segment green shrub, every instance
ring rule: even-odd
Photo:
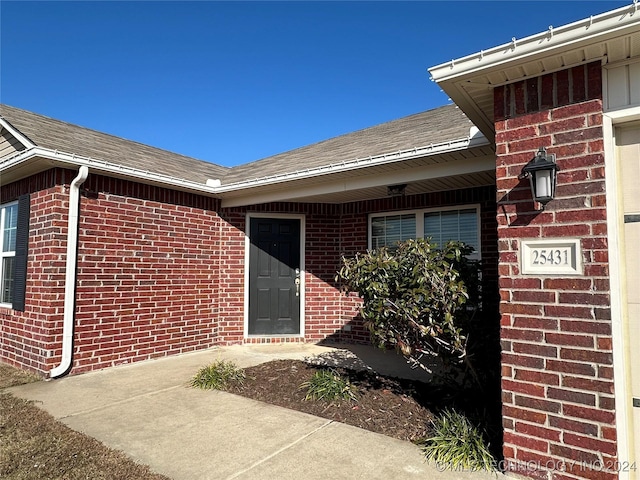
[[[236,366],[233,362],[218,360],[212,364],[202,367],[192,379],[190,383],[191,387],[197,387],[203,389],[213,389],[222,390],[232,383],[243,383],[245,379],[245,375],[244,371]]]
[[[467,258],[473,249],[459,242],[450,242],[436,249],[426,238],[398,243],[394,249],[385,247],[359,254],[352,258],[343,258],[343,264],[336,277],[347,292],[357,292],[362,299],[361,314],[371,334],[374,344],[382,348],[392,346],[405,356],[412,364],[430,370],[420,359],[438,357],[445,367],[452,366],[451,372],[442,372],[454,379],[459,378],[460,370],[472,368],[466,356],[470,322],[479,305],[479,264]]]
[[[300,389],[306,389],[307,393],[304,400],[323,400],[332,401],[341,399],[346,400],[356,400],[355,388],[349,381],[344,379],[335,369],[322,369],[315,372],[310,380],[300,385]]]
[[[466,416],[454,410],[444,410],[433,422],[434,435],[420,444],[427,460],[434,462],[441,468],[447,467],[455,470],[462,469],[495,471],[495,460],[490,452],[483,433],[478,427],[474,426]]]

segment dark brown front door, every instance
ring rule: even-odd
[[[280,218],[250,218],[249,286],[249,312],[248,331],[249,335],[295,335],[300,333],[300,220]]]

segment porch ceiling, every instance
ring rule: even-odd
[[[465,113],[487,138],[493,139],[494,133],[493,88],[499,86],[546,74],[599,60],[604,64],[618,63],[640,55],[640,8],[635,4],[556,28],[550,27],[548,31],[522,39],[514,39],[509,43],[433,67],[429,69],[433,79]]]
[[[459,189],[495,184],[495,153],[489,145],[435,156],[424,157],[332,174],[303,178],[293,181],[282,182],[220,193],[223,207],[230,207],[281,201],[332,203],[341,203],[387,197],[387,186],[399,184],[407,184],[406,195],[428,192]]]
[[[471,188],[481,186],[495,185],[495,171],[487,172],[489,171],[465,175],[461,175],[450,177],[418,181],[407,184],[405,194],[408,195],[423,193]],[[387,185],[373,187],[328,194],[311,195],[304,197],[300,197],[295,201],[306,203],[346,203],[387,197]],[[225,203],[223,200],[223,207]]]

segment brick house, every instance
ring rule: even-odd
[[[429,69],[434,79],[456,103],[230,169],[146,146],[7,106],[0,107],[0,359],[53,377],[224,344],[275,342],[367,342],[368,336],[356,317],[357,299],[341,295],[333,278],[342,256],[407,238],[461,239],[473,245],[483,264],[484,321],[500,323],[505,470],[535,478],[638,478],[631,466],[640,456],[640,381],[640,354],[631,347],[639,343],[639,258],[630,246],[640,241],[640,194],[636,180],[640,171],[640,16],[635,4]],[[521,171],[542,146],[556,158],[558,168],[556,197],[540,210]]]
[[[456,106],[443,107],[234,168],[222,167],[139,144],[7,106],[1,106],[2,229],[5,233],[0,342],[3,360],[53,376],[85,371],[223,344],[322,341],[367,342],[368,334],[356,318],[357,301],[340,293],[334,279],[343,255],[422,234],[441,235],[440,218],[445,218],[458,236],[458,225],[466,225],[463,233],[485,263],[486,298],[493,296],[493,316],[497,325],[497,248],[495,214],[494,150]],[[404,195],[388,196],[388,187],[406,184]]]

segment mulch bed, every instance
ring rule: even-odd
[[[379,433],[405,441],[416,441],[428,436],[433,413],[425,404],[425,397],[428,393],[428,386],[423,383],[385,377],[369,372],[357,372],[337,368],[336,370],[357,388],[357,401],[341,400],[336,402],[305,400],[306,390],[300,388],[301,384],[311,379],[315,371],[322,367],[295,360],[276,360],[245,369],[246,379],[243,385],[231,385],[227,391],[257,400],[322,417]]]

